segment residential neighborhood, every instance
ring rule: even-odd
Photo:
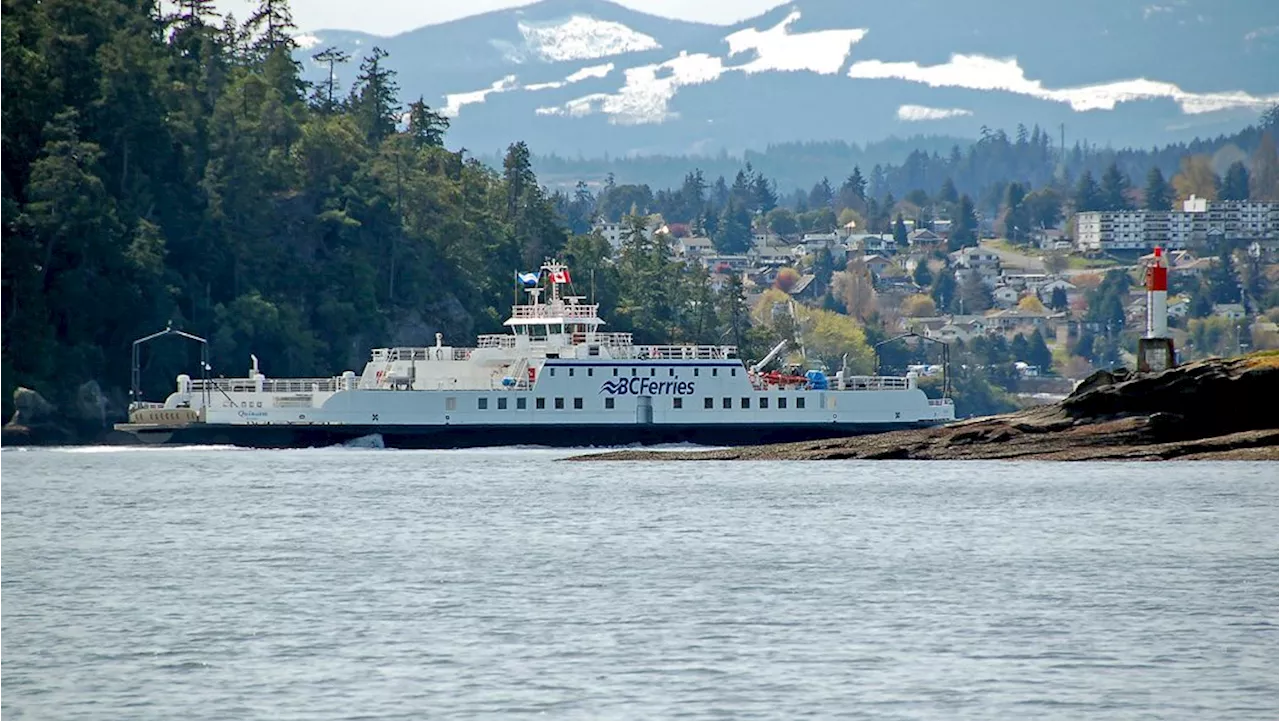
[[[1041,338],[1049,350],[1048,368],[1017,357],[1019,374],[1032,379],[1056,376],[1078,380],[1094,369],[1132,361],[1136,343],[1146,324],[1146,297],[1143,282],[1157,247],[1167,250],[1170,284],[1168,315],[1180,359],[1277,347],[1277,300],[1278,206],[1277,202],[1209,201],[1192,196],[1182,203],[1183,211],[1089,211],[1078,213],[1021,244],[993,236],[956,247],[952,220],[939,216],[925,226],[899,219],[908,232],[867,233],[855,220],[828,229],[778,234],[757,216],[748,247],[742,253],[724,254],[710,236],[696,234],[696,227],[667,223],[656,213],[645,221],[646,232],[668,239],[671,255],[706,271],[717,289],[736,277],[743,285],[752,308],[768,290],[782,290],[794,303],[851,312],[851,286],[866,295],[862,304],[887,328],[964,346],[977,340]],[[597,223],[595,230],[617,248],[625,242],[626,223]],[[979,216],[979,227],[995,226]],[[865,284],[850,282],[857,275]]]

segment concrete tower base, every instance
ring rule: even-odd
[[[1137,371],[1142,372],[1157,372],[1173,368],[1176,364],[1173,340],[1169,338],[1140,338],[1137,357]]]

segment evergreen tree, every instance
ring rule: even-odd
[[[773,183],[758,172],[753,178],[751,186],[755,212],[768,213],[777,207],[777,196]]]
[[[893,236],[896,243],[899,248],[906,248],[908,244],[908,236],[903,215],[899,212],[893,227]]]
[[[326,79],[324,83],[317,85],[313,97],[313,104],[320,111],[327,114],[336,112],[338,108],[335,92],[336,86],[336,65],[347,63],[350,59],[350,55],[334,46],[330,46],[311,56],[316,62],[327,66]]]
[[[408,117],[408,132],[417,147],[443,147],[444,135],[449,126],[449,120],[441,114],[432,110],[421,97],[417,101],[410,103]]]
[[[1241,285],[1234,271],[1233,260],[1228,248],[1224,246],[1220,250],[1219,256],[1206,274],[1209,296],[1215,304],[1237,303],[1241,301],[1240,290]]]
[[[260,0],[259,4],[245,24],[245,33],[258,36],[252,41],[252,50],[264,59],[279,50],[290,53],[296,49],[297,45],[290,31],[296,30],[287,0]]]
[[[1103,174],[1100,191],[1101,197],[1102,210],[1117,211],[1131,209],[1131,204],[1127,196],[1130,183],[1128,178],[1121,172],[1116,164],[1112,163]]]
[[[974,204],[967,194],[961,196],[956,216],[952,221],[952,230],[948,240],[949,250],[955,251],[968,246],[976,245],[977,239],[977,232],[979,225]]]
[[[1031,364],[1030,359],[1030,347],[1027,338],[1021,333],[1016,333],[1010,345],[1010,355],[1015,361],[1019,361]]]
[[[867,196],[867,181],[863,176],[859,167],[855,165],[854,170],[846,180],[842,186],[842,191],[846,191],[859,200],[865,201]]]
[[[1053,356],[1040,330],[1036,329],[1029,338],[1026,362],[1039,368],[1042,373],[1050,372],[1053,364]]]
[[[724,254],[743,254],[749,249],[752,236],[750,215],[745,206],[739,203],[736,199],[731,197],[720,216],[716,234],[711,237],[717,252]]]
[[[680,199],[680,211],[677,217],[681,220],[690,221],[700,216],[705,211],[707,186],[700,168],[685,175],[679,195]]]
[[[956,204],[959,200],[959,194],[951,177],[948,176],[944,181],[939,192],[938,199],[941,203],[948,204]]]
[[[834,198],[834,194],[831,186],[827,178],[823,177],[819,182],[814,185],[809,196],[809,203],[810,207],[815,209],[822,208],[829,208],[833,206]]]
[[[913,271],[912,278],[913,282],[920,288],[929,288],[933,282],[933,276],[928,265],[927,259],[921,258],[917,263]]]
[[[1267,116],[1272,122],[1263,124],[1264,130],[1258,145],[1251,158],[1250,175],[1250,198],[1257,201],[1268,202],[1276,202],[1279,197],[1277,187],[1280,182],[1280,173],[1276,137],[1275,112],[1269,112]]]
[[[1154,166],[1148,171],[1145,190],[1145,209],[1155,211],[1165,211],[1171,209],[1172,199],[1172,190],[1167,183],[1159,167]]]
[[[1030,239],[1029,233],[1032,227],[1029,210],[1025,203],[1026,193],[1022,185],[1017,182],[1011,182],[1006,188],[1002,211],[1002,220],[1004,235],[1015,243],[1024,243]]]
[[[1249,199],[1249,173],[1243,162],[1237,161],[1229,166],[1222,180],[1222,186],[1218,196],[1220,200],[1244,201]]]
[[[965,273],[958,289],[958,301],[964,314],[977,314],[989,309],[994,305],[994,299],[991,290],[976,271]]]
[[[940,312],[952,311],[956,307],[957,295],[957,286],[954,273],[950,267],[944,267],[935,275],[930,292],[936,306]]]
[[[1090,172],[1086,170],[1081,176],[1076,186],[1074,197],[1074,207],[1076,212],[1083,212],[1096,211],[1105,209],[1105,202],[1100,189]]]
[[[1065,311],[1068,307],[1068,300],[1065,288],[1059,287],[1055,287],[1051,293],[1049,307],[1055,311]]]
[[[370,144],[376,145],[395,132],[400,107],[398,100],[398,86],[395,80],[396,73],[385,66],[382,61],[388,54],[376,45],[362,63],[349,102]]]

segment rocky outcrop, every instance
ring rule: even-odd
[[[56,407],[35,390],[19,386],[14,392],[13,399],[15,410],[13,417],[0,429],[0,442],[6,445],[49,444],[68,443],[74,441],[74,435]]]
[[[1014,459],[1053,460],[1276,459],[1280,433],[1277,420],[1278,375],[1275,355],[1228,360],[1210,359],[1156,374],[1096,372],[1062,402],[1006,415],[962,421],[942,427],[818,441],[696,452],[621,451],[580,457],[573,460],[753,460],[912,459],[967,460]]]
[[[0,430],[0,443],[7,445],[55,445],[98,442],[112,432],[112,421],[125,417],[122,402],[110,398],[95,380],[79,385],[62,406],[51,403],[35,390],[19,386],[15,391],[13,398],[15,414]]]

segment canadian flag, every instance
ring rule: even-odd
[[[550,273],[550,278],[553,283],[560,284],[567,284],[571,282],[570,276],[568,270],[560,270]]]

